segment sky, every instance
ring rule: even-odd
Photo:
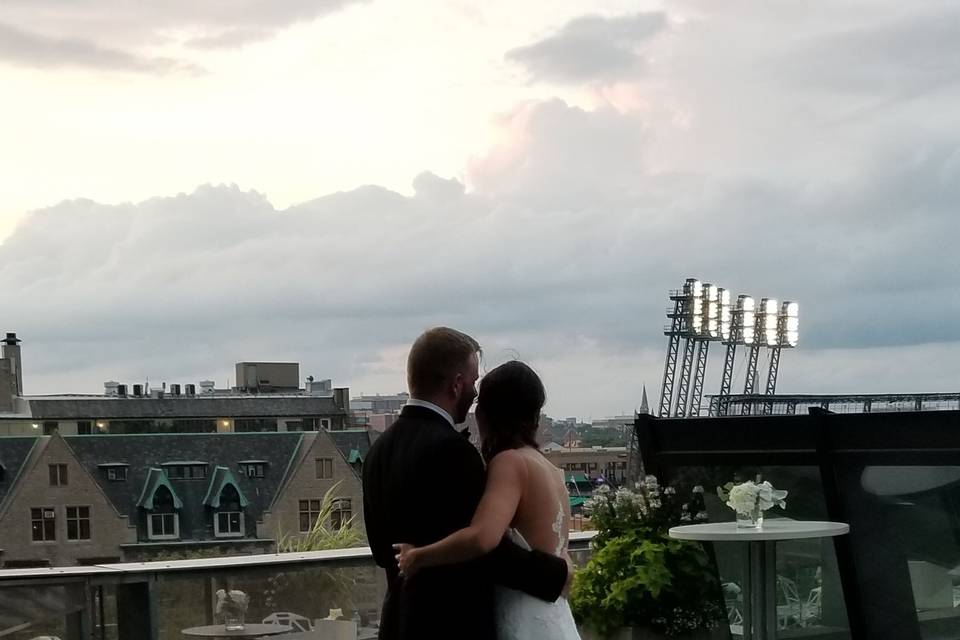
[[[548,389],[547,414],[589,419],[634,411],[645,384],[653,402],[662,378],[668,293],[692,276],[749,295],[800,302],[801,345],[783,354],[778,391],[798,393],[957,391],[960,368],[960,259],[954,245],[960,228],[960,6],[951,1],[834,0],[817,4],[770,0],[573,1],[343,0],[173,0],[148,6],[133,0],[5,0],[0,6],[0,283],[4,293],[0,327],[23,338],[26,393],[101,392],[104,380],[232,383],[233,363],[245,360],[299,361],[303,377],[331,378],[354,394],[402,391],[407,347],[424,328],[440,324],[461,328],[482,342],[486,368],[519,357],[538,369]],[[719,388],[719,348],[713,349],[705,392]]]

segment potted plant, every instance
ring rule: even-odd
[[[711,559],[699,543],[671,539],[667,533],[671,526],[706,520],[701,487],[696,487],[685,501],[673,487],[660,487],[655,477],[649,475],[633,489],[600,486],[584,506],[598,532],[591,544],[592,555],[586,566],[576,573],[570,599],[575,618],[582,628],[602,638],[629,638],[637,640],[729,638],[721,589]]]

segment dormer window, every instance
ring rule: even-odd
[[[219,538],[226,537],[243,537],[246,532],[245,525],[244,510],[249,503],[229,468],[224,466],[216,466],[213,472],[203,504],[210,509],[215,536]]]
[[[163,470],[158,468],[150,468],[142,491],[137,506],[145,511],[145,516],[148,540],[173,540],[179,538],[179,510],[183,508],[183,503],[177,495]]]
[[[176,509],[172,493],[165,486],[159,486],[156,491],[153,500],[153,509],[148,515],[147,523],[149,540],[171,540],[179,538],[179,515]]]
[[[267,461],[263,460],[245,460],[239,462],[239,473],[249,478],[261,478],[265,477],[266,471]]]
[[[221,490],[219,509],[215,511],[214,526],[214,532],[216,537],[241,537],[244,533],[244,516],[238,491],[233,485],[229,484]]]
[[[167,462],[162,465],[169,479],[192,480],[199,480],[206,479],[207,475],[207,462],[191,461],[189,462]]]
[[[127,480],[129,464],[124,463],[105,463],[98,465],[99,466],[107,480],[114,482],[121,482]]]

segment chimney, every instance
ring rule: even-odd
[[[104,383],[104,392],[105,396],[112,397],[116,397],[118,394],[117,388],[118,390],[119,383],[115,381],[108,381]]]
[[[333,398],[335,406],[346,413],[350,413],[350,407],[349,388],[335,388],[333,391]]]
[[[128,388],[126,384],[117,384],[117,397],[127,397]]]
[[[133,396],[138,398],[143,397],[143,385],[139,384],[133,384]]]
[[[5,339],[3,340],[2,355],[4,359],[10,360],[11,373],[13,381],[13,396],[23,396],[23,388],[22,367],[21,352],[19,344],[21,340],[17,338],[16,333],[8,332]]]
[[[14,379],[11,369],[11,361],[3,357],[0,361],[0,412],[12,412],[14,409],[15,396],[14,389]]]
[[[172,383],[170,386],[170,392],[172,396],[177,397],[181,396],[181,385],[177,383]]]

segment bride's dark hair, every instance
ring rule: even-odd
[[[536,438],[541,410],[546,400],[545,388],[538,375],[525,363],[518,361],[511,361],[497,367],[485,375],[480,382],[476,413],[482,441],[481,450],[484,459],[488,462],[501,451],[529,446],[539,448]]]

